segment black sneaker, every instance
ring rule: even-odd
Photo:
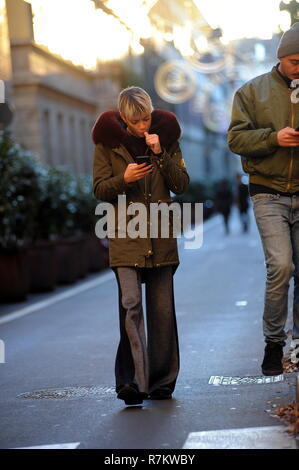
[[[282,363],[283,353],[283,347],[281,344],[273,342],[269,342],[266,344],[264,358],[261,366],[263,374],[267,376],[272,376],[279,375],[283,373],[283,367]]]
[[[145,394],[139,392],[138,387],[134,384],[125,384],[124,386],[120,387],[117,394],[117,398],[124,400],[125,404],[127,405],[131,405],[142,404],[145,397]]]
[[[163,387],[154,391],[149,394],[149,399],[158,400],[172,399],[172,393],[171,389],[167,387]]]

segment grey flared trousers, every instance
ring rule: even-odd
[[[166,267],[150,268],[118,267],[113,269],[115,273],[118,285],[119,302],[120,339],[115,362],[116,392],[126,383],[133,383],[137,385],[140,392],[149,393],[160,388],[167,387],[173,392],[179,369],[179,350],[173,287],[173,266],[164,266]],[[145,283],[146,319],[146,332],[142,303],[142,279]]]

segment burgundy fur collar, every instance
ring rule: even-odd
[[[111,148],[119,147],[122,143],[126,147],[128,135],[124,121],[121,119],[120,114],[117,110],[111,110],[101,114],[96,121],[92,130],[92,139],[95,144],[100,143]],[[169,148],[173,143],[179,139],[181,132],[179,124],[175,115],[171,112],[157,109],[152,112],[152,123],[149,133],[153,133],[159,135],[160,141],[162,146]]]

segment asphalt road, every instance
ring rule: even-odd
[[[254,448],[263,445],[256,428],[266,428],[268,437],[285,428],[281,421],[271,416],[276,408],[294,401],[294,374],[286,374],[275,383],[261,383],[260,363],[263,355],[262,316],[265,270],[262,253],[256,227],[253,220],[248,234],[242,234],[236,211],[231,222],[231,235],[225,236],[219,215],[204,224],[204,244],[198,250],[185,250],[183,239],[180,244],[181,263],[175,275],[176,306],[181,354],[180,373],[173,399],[165,401],[145,401],[143,406],[125,407],[121,400],[116,399],[114,388],[114,361],[118,340],[118,307],[116,282],[111,272],[93,276],[69,288],[61,288],[49,295],[33,296],[25,303],[0,306],[0,337],[5,346],[5,363],[0,364],[1,387],[0,406],[0,448],[9,448],[68,445],[80,449],[169,449],[196,448],[207,443],[205,431],[219,431],[209,434],[211,448],[220,448],[221,431],[238,430],[236,436],[228,441],[224,434],[225,447],[233,448],[237,445],[239,435],[256,430],[250,445]],[[283,435],[276,443],[266,443],[264,448],[285,448],[294,446],[294,440],[286,441]],[[221,384],[221,377],[240,377],[230,384]],[[13,312],[19,312],[19,316],[11,317]],[[91,281],[99,284],[90,288]]]

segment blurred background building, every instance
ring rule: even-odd
[[[240,166],[238,157],[233,158],[226,144],[226,132],[229,122],[232,97],[237,88],[252,77],[268,71],[277,62],[276,49],[281,33],[297,19],[299,3],[295,0],[282,2],[274,0],[174,0],[0,0],[0,77],[5,83],[5,104],[0,106],[0,126],[10,129],[17,141],[38,156],[41,162],[51,165],[63,166],[72,172],[91,174],[93,150],[90,134],[93,123],[100,112],[116,107],[116,99],[121,88],[132,85],[143,86],[152,96],[155,107],[171,110],[177,114],[183,130],[181,144],[189,172],[193,181],[213,182],[222,178],[233,178]]]

